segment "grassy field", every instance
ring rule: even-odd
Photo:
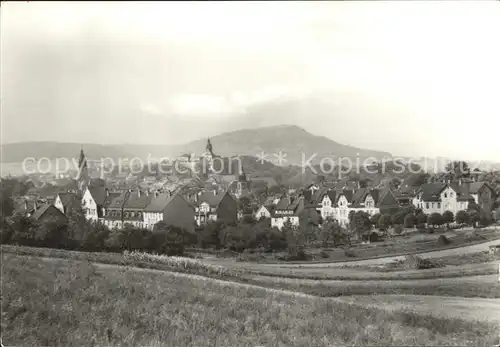
[[[271,292],[263,288],[248,288],[233,284],[221,284],[213,280],[192,279],[184,276],[127,267],[111,267],[107,270],[86,261],[63,259],[45,260],[41,258],[2,253],[2,318],[1,323],[3,344],[15,346],[214,346],[324,346],[355,345],[359,346],[426,345],[457,346],[461,345],[490,346],[498,342],[498,326],[480,322],[423,315],[408,311],[386,311],[373,308],[364,308],[337,302],[332,299],[292,296],[285,293]]]
[[[363,244],[357,243],[350,247],[346,245],[336,248],[307,248],[306,252],[311,259],[306,262],[311,264],[318,263],[330,263],[374,259],[392,256],[402,256],[411,254],[428,252],[451,249],[475,245],[494,240],[500,239],[500,229],[486,229],[477,231],[471,230],[459,230],[441,233],[449,236],[450,243],[445,245],[438,242],[437,240],[440,234],[423,234],[421,238],[417,238],[415,234],[412,238],[400,236],[395,236],[393,239],[369,244]],[[285,263],[290,264],[301,263],[304,261],[288,261],[278,260],[286,256],[286,252],[268,253],[256,252],[239,255],[241,261],[268,264],[276,264]],[[214,258],[215,256],[209,253],[204,254],[202,250],[201,255],[208,258]]]
[[[333,297],[355,295],[390,294],[405,295],[428,295],[447,296],[489,298],[500,298],[500,283],[498,283],[498,274],[494,275],[482,276],[472,276],[451,278],[435,279],[413,280],[370,280],[362,281],[326,280],[322,281],[305,279],[294,279],[281,277],[259,276],[245,277],[244,279],[247,283],[274,288],[279,288],[324,297]]]
[[[432,259],[433,262],[443,267],[448,267],[449,270],[453,271],[454,267],[460,267],[479,268],[485,264],[490,263],[496,263],[500,262],[500,254],[490,254],[487,252],[476,252],[476,253],[457,255],[446,256]],[[404,263],[400,262],[395,262],[379,266],[370,266],[366,265],[360,266],[349,266],[348,264],[342,268],[358,270],[381,272],[394,272],[404,270]],[[478,264],[480,266],[473,266]]]
[[[498,265],[492,264],[476,264],[450,269],[446,268],[382,273],[331,268],[312,268],[296,269],[273,267],[261,267],[257,264],[246,264],[233,262],[234,267],[229,266],[225,267],[208,265],[201,260],[191,260],[199,266],[186,267],[174,262],[164,262],[154,257],[145,258],[125,256],[121,254],[105,253],[90,253],[38,248],[2,246],[2,254],[13,254],[65,259],[115,265],[177,272],[205,276],[225,280],[252,284],[275,289],[286,289],[324,297],[333,296],[379,294],[412,294],[494,298],[500,298],[500,285],[496,281],[497,275],[485,276],[498,273]]]

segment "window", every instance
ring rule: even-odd
[[[436,204],[439,206],[437,206],[439,210],[441,207],[441,203]]]
[[[426,209],[429,209],[429,203],[426,203]]]
[[[444,193],[444,198],[447,198],[447,193]]]
[[[450,198],[453,198],[453,193],[450,193]]]

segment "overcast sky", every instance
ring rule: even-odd
[[[418,155],[500,160],[500,2],[330,2],[216,2],[210,3],[180,2],[74,3],[3,2],[1,12],[1,100],[2,142],[45,140],[104,143],[181,143],[235,129],[282,124],[295,124],[316,135],[323,135],[341,143],[388,151],[397,155]]]

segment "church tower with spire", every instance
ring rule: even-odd
[[[77,179],[79,191],[83,194],[87,188],[90,182],[90,179],[88,171],[87,161],[84,153],[83,146],[81,148],[78,165],[78,174]]]

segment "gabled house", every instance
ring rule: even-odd
[[[48,203],[46,203],[39,206],[37,207],[31,215],[31,216],[34,220],[42,222],[51,219],[59,219],[63,221],[67,220],[67,217],[58,209],[53,205]]]
[[[142,193],[139,189],[135,191],[130,191],[127,196],[123,204],[122,213],[122,219],[123,225],[130,224],[138,228],[144,228],[144,219],[143,214],[144,210],[150,203],[154,197],[154,194],[149,194],[147,191]]]
[[[299,227],[299,218],[305,206],[303,197],[299,197],[293,198],[288,196],[286,197],[282,197],[275,207],[275,208],[272,214],[271,223],[271,227],[275,227],[281,230],[286,222],[290,222],[292,226]]]
[[[123,207],[129,195],[129,190],[122,190],[121,192],[117,192],[110,194],[110,199],[105,199],[105,213],[102,220],[104,224],[110,228],[123,228]]]
[[[37,199],[31,199],[23,198],[25,199],[20,199],[16,201],[15,206],[13,211],[13,215],[16,215],[30,217],[37,208],[38,207],[45,203],[37,201]]]
[[[87,187],[83,194],[82,199],[82,206],[84,210],[86,218],[93,221],[97,221],[101,218],[103,218],[105,213],[104,208],[104,203],[110,192],[104,187],[101,186],[97,187]]]
[[[238,219],[237,206],[237,201],[227,192],[223,192],[209,191],[199,194],[198,196],[195,209],[195,218],[197,225],[201,225],[211,221],[222,221],[226,223],[236,223]]]
[[[337,219],[341,225],[346,226],[349,222],[349,217],[350,207],[353,201],[354,191],[346,189],[339,192],[337,192]]]
[[[461,210],[466,210],[468,206],[468,202],[472,197],[466,193],[460,193],[460,190],[456,185],[455,188],[447,183],[438,182],[434,183],[428,183],[421,186],[413,200],[413,204],[416,208],[420,208],[425,214],[442,213],[446,211],[451,211],[456,215],[457,212]]]
[[[152,200],[144,210],[144,225],[146,228],[153,229],[154,225],[161,221],[165,222],[166,224],[182,228],[193,234],[195,227],[195,212],[193,206],[189,204],[178,192],[172,195],[168,193],[155,194],[154,198]]]
[[[471,182],[467,183],[459,184],[460,189],[463,193],[471,196],[475,203],[479,205],[483,211],[487,212],[491,212],[493,209],[493,204],[495,200],[496,195],[495,191],[491,185],[487,182]]]
[[[80,203],[77,194],[75,193],[65,192],[67,193],[59,193],[56,198],[54,204],[55,207],[60,210],[63,214],[68,215],[68,214],[73,206],[74,207],[76,204]]]
[[[302,231],[305,232],[313,231],[313,230],[321,225],[323,220],[320,214],[316,208],[316,205],[305,205],[302,211],[299,215],[299,224]]]
[[[272,209],[270,206],[262,205],[261,205],[254,214],[254,218],[257,220],[259,220],[262,218],[271,218],[271,213]]]
[[[337,200],[337,192],[330,189],[326,189],[321,191],[319,195],[314,197],[312,204],[316,205],[316,209],[324,221],[329,218],[336,219],[338,218],[337,213],[337,208],[336,204]]]

